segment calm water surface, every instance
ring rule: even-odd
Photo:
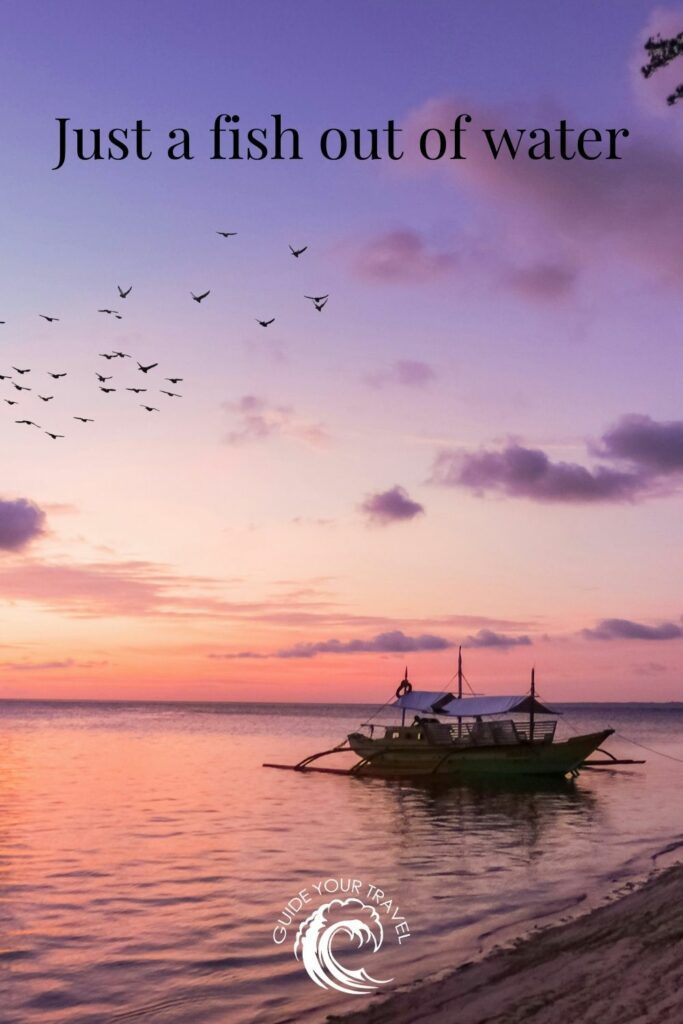
[[[467,787],[433,790],[409,784],[270,771],[260,767],[262,761],[288,762],[335,743],[367,716],[367,708],[337,706],[1,702],[0,711],[0,1020],[25,1024],[95,1024],[136,1021],[158,1024],[316,1022],[368,999],[325,992],[312,983],[293,954],[291,941],[275,946],[272,931],[289,898],[325,878],[358,879],[383,887],[409,921],[411,938],[399,946],[393,935],[367,969],[401,984],[462,961],[546,915],[558,915],[651,868],[653,855],[683,843],[681,788],[683,765],[651,755],[613,737],[610,748],[626,757],[647,756],[647,766],[582,775],[575,785],[515,790]],[[574,705],[563,720],[581,733],[608,725],[659,750],[683,758],[683,706]]]

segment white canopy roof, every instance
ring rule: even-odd
[[[528,695],[509,696],[470,697],[458,698],[451,693],[427,691],[412,691],[397,699],[393,706],[405,710],[410,710],[427,714],[437,714],[452,717],[471,717],[533,712],[557,715],[561,714]]]

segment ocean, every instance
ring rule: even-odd
[[[683,845],[680,795],[683,764],[636,747],[625,736],[673,758],[683,758],[683,705],[563,705],[562,730],[588,732],[611,725],[619,733],[606,744],[618,756],[647,759],[647,764],[583,773],[572,785],[463,785],[440,787],[265,769],[262,761],[292,763],[306,754],[332,746],[368,716],[370,707],[344,705],[56,702],[2,701],[0,708],[0,1020],[20,1024],[95,1024],[142,1021],[151,1024],[275,1024],[286,1021],[312,1024],[374,998],[317,987],[293,952],[296,933],[319,894],[374,891],[386,941],[370,960],[367,948],[347,941],[346,961],[392,987],[453,967],[528,929],[579,911],[668,861]]]

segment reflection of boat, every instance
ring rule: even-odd
[[[396,699],[392,706],[401,711],[401,724],[385,727],[381,735],[376,735],[376,725],[366,724],[336,747],[305,758],[296,765],[270,765],[266,766],[390,778],[420,778],[438,781],[485,777],[506,779],[533,776],[575,777],[586,759],[614,732],[608,729],[559,741],[555,739],[557,713],[537,699],[533,670],[530,692],[518,696],[488,697],[462,695],[462,658],[459,654],[457,693],[413,690],[406,673],[396,692]],[[327,755],[352,750],[360,759],[350,770],[314,767],[312,763]],[[407,712],[414,713],[413,721],[406,725]]]

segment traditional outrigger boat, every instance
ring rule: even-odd
[[[397,779],[406,778],[442,781],[483,777],[503,779],[534,776],[577,777],[580,768],[640,762],[618,760],[606,751],[604,760],[587,760],[615,730],[609,729],[556,741],[555,734],[559,713],[537,699],[533,669],[530,692],[515,696],[463,696],[462,656],[459,652],[457,693],[413,690],[406,673],[397,690],[392,706],[401,712],[401,724],[385,726],[382,735],[376,735],[377,725],[366,723],[335,747],[306,757],[295,765],[265,764],[266,767]],[[350,769],[325,768],[312,764],[322,758],[347,751],[354,752],[360,759]],[[406,725],[407,712],[415,714],[412,721]]]

